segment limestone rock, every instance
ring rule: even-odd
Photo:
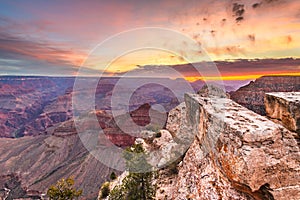
[[[178,135],[178,133],[181,127],[184,126],[185,122],[185,112],[186,106],[185,108],[185,103],[182,103],[180,104],[169,112],[167,120],[166,129],[175,137],[179,136]]]
[[[183,161],[183,165],[179,170],[178,181],[178,185],[174,195],[178,199],[183,199],[188,195],[192,195],[200,199],[213,199],[217,198],[226,199],[230,199],[235,196],[234,200],[248,198],[259,199],[263,198],[268,199],[300,199],[299,177],[300,173],[300,153],[296,138],[295,133],[289,131],[280,125],[273,122],[247,109],[228,99],[219,99],[199,97],[198,95],[186,95],[187,115],[188,124],[192,126],[197,139],[189,149]]]
[[[159,171],[157,199],[253,199],[288,199],[295,200],[300,198],[300,153],[296,133],[291,132],[279,124],[277,124],[241,106],[229,99],[214,97],[204,97],[190,94],[185,96],[185,107],[186,115],[180,116],[186,119],[184,123],[187,128],[183,129],[173,124],[179,122],[174,113],[180,113],[180,106],[171,111],[169,115],[172,119],[168,119],[167,126],[177,135],[184,135],[191,131],[195,137],[187,152],[185,153],[182,161],[177,165],[178,173],[170,173],[166,168]]]
[[[241,106],[229,99],[215,96],[207,97],[194,94],[186,94],[184,103],[170,111],[167,126],[168,130],[161,130],[162,137],[150,140],[146,144],[144,140],[140,141],[148,150],[150,157],[149,163],[167,163],[158,170],[157,187],[155,199],[161,200],[166,199],[178,199],[182,200],[189,199],[223,199],[262,200],[285,199],[296,200],[300,199],[300,154],[297,133],[288,130],[282,126]],[[166,162],[172,157],[173,149],[179,149],[185,135],[193,141],[188,144],[188,151],[181,151],[182,161]]]
[[[226,98],[227,96],[225,90],[225,88],[222,89],[222,88],[212,84],[208,84],[204,86],[198,91],[198,93],[199,95],[204,97],[215,96],[222,98]]]
[[[300,92],[282,92],[278,93],[266,93],[265,100],[265,104],[267,116],[273,119],[276,119],[281,121],[285,127],[292,131],[296,131],[296,132],[300,133]]]

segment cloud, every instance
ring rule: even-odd
[[[213,54],[217,56],[223,55],[225,54],[229,55],[234,56],[244,55],[246,52],[244,48],[243,48],[238,45],[228,45],[230,46],[216,47],[206,48],[206,49],[209,54]]]
[[[290,44],[293,40],[292,36],[288,35],[286,38],[287,42],[287,44]]]
[[[265,59],[249,60],[243,59],[232,62],[223,61],[215,62],[219,69],[223,75],[232,76],[230,75],[256,74],[289,73],[295,72],[299,72],[300,63],[300,59],[286,58],[282,58],[284,59]]]
[[[255,36],[255,34],[249,34],[248,37],[249,40],[254,43],[256,39]]]
[[[300,66],[300,59],[285,58],[283,59],[260,59],[252,60],[242,59],[231,61],[202,62],[198,63],[190,64],[173,65],[163,66],[152,65],[140,66],[126,73],[133,76],[142,77],[153,77],[151,78],[160,77],[178,78],[187,77],[194,77],[209,76],[213,77],[224,76],[224,77],[233,76],[262,75],[274,74],[287,73],[294,73],[299,72]],[[115,76],[120,76],[126,74],[124,73],[119,73]],[[180,76],[176,75],[176,73],[182,74]]]
[[[174,29],[189,35],[208,51],[214,60],[219,60],[243,58],[278,58],[286,56],[297,56],[295,52],[299,49],[300,40],[299,27],[299,16],[300,2],[296,0],[260,0],[252,1],[240,0],[220,1],[216,0],[210,1],[191,0],[187,3],[183,0],[174,1],[170,0],[160,1],[134,0],[124,1],[120,0],[110,1],[83,1],[75,0],[70,4],[68,0],[54,1],[35,1],[29,0],[25,2],[2,1],[0,9],[1,13],[0,18],[0,57],[2,61],[2,65],[7,64],[6,69],[19,69],[20,73],[29,65],[40,66],[39,71],[47,70],[51,67],[56,68],[56,66],[72,67],[80,62],[86,53],[99,43],[112,35],[128,29],[147,26],[151,26]],[[188,48],[182,43],[183,55]],[[10,10],[3,5],[10,4]],[[124,41],[121,45],[125,46],[128,42]],[[195,57],[201,57],[198,53]],[[166,42],[173,42],[166,39]],[[111,53],[111,49],[106,52]],[[125,68],[120,67],[121,71]]]
[[[20,60],[27,59],[32,61],[35,60],[43,61],[54,64],[63,65],[78,66],[81,62],[84,57],[84,54],[68,49],[68,47],[63,44],[46,42],[44,41],[37,41],[28,39],[8,33],[0,32],[0,58],[5,59],[18,59]]]
[[[233,3],[232,12],[233,12],[233,16],[237,17],[236,18],[235,20],[237,21],[235,22],[239,22],[243,20],[244,18],[243,16],[245,12],[244,5],[242,4],[237,3]]]
[[[81,52],[73,50],[67,45],[63,43],[58,43],[47,41],[42,41],[27,37],[25,35],[21,36],[10,32],[12,30],[6,31],[0,28],[0,68],[1,74],[27,74],[48,75],[46,74],[54,75],[52,74],[61,75],[72,75],[76,73],[82,61],[85,57],[85,54]]]
[[[252,6],[252,8],[256,9],[257,8],[261,6],[261,3],[254,3]]]

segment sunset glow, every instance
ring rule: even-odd
[[[221,62],[227,62],[225,70],[219,69],[222,77],[206,77],[210,79],[235,80],[253,79],[268,74],[299,74],[300,66],[298,60],[300,56],[300,2],[296,0],[274,1],[267,0],[235,1],[173,1],[169,0],[159,1],[92,1],[40,1],[31,0],[27,1],[2,1],[0,11],[0,67],[2,75],[16,75],[20,74],[35,75],[74,75],[92,50],[100,43],[112,36],[126,30],[145,27],[154,27],[167,28],[181,33],[195,40],[208,55],[212,61]],[[95,74],[95,70],[106,69],[106,75],[116,76],[144,66],[160,66],[185,64],[184,55],[193,55],[193,62],[201,62],[202,52],[195,53],[189,46],[183,44],[177,48],[182,49],[182,55],[175,55],[157,50],[142,50],[121,56],[112,62],[111,66],[103,66],[98,61],[86,67],[90,69],[90,75]],[[234,62],[242,60],[259,60],[259,66],[252,68],[246,65],[239,65],[241,71],[237,71]],[[281,70],[275,60],[293,57],[292,63],[287,59],[285,63],[281,63]],[[242,8],[241,13],[233,10],[234,2]],[[195,80],[201,77],[188,75],[184,75],[187,80]],[[114,53],[114,48],[108,49],[103,57]],[[126,46],[131,41],[122,41],[121,46]],[[173,43],[167,38],[161,42]],[[264,61],[268,62],[267,68]],[[257,2],[259,6],[253,5]],[[272,67],[270,63],[275,63]]]

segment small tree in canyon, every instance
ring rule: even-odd
[[[144,154],[144,150],[141,144],[136,144],[131,147],[127,148],[124,152],[124,157],[126,160],[126,165],[129,173],[123,180],[121,185],[115,187],[111,192],[109,198],[111,200],[147,200],[154,199],[155,191],[155,187],[152,182],[155,175],[155,173],[150,170],[152,167],[146,160]]]
[[[78,190],[73,187],[74,183],[74,180],[71,178],[64,179],[64,178],[60,180],[56,183],[57,184],[50,187],[47,192],[47,196],[52,200],[69,200],[76,199],[80,196],[82,195],[82,190]]]

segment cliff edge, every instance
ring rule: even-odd
[[[161,168],[158,172],[158,177],[154,182],[157,188],[155,199],[226,199],[247,199],[264,200],[283,199],[296,200],[300,199],[300,155],[298,134],[267,118],[245,108],[222,95],[209,95],[185,94],[185,102],[170,111],[166,126],[167,130],[160,130],[161,137],[150,141],[144,138],[143,143],[146,149],[158,148],[165,153],[171,152],[173,148],[177,148],[177,143],[183,138],[192,135],[193,139],[189,147],[183,155],[181,159],[166,167]],[[161,156],[161,161],[169,156]]]

